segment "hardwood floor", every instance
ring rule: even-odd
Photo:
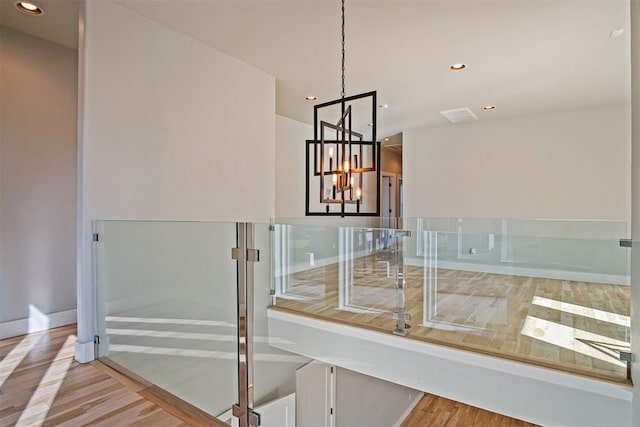
[[[630,286],[450,270],[439,268],[436,273],[437,285],[429,286],[425,278],[428,273],[423,267],[405,266],[405,311],[411,315],[409,338],[431,342],[617,382],[628,382],[626,364],[620,361],[618,351],[628,347]],[[294,273],[284,278],[286,293],[277,298],[276,307],[315,317],[389,333],[394,329],[396,321],[391,317],[396,305],[395,273],[383,257],[366,256],[354,260],[353,277],[347,289],[338,289],[339,266],[335,264]]]
[[[533,427],[536,425],[477,408],[437,396],[426,394],[411,413],[404,421],[400,427],[475,427],[483,426],[502,427]]]
[[[0,341],[0,426],[163,426],[213,425],[209,422],[201,422],[178,407],[168,404],[136,382],[130,380],[98,362],[79,364],[73,360],[73,356],[76,330],[74,325]]]
[[[106,426],[110,427],[119,426],[158,427],[227,425],[183,406],[182,402],[162,391],[152,390],[146,385],[119,373],[99,362],[80,364],[73,360],[75,325],[0,341],[0,426]],[[426,395],[404,422],[402,427],[447,426],[530,426],[530,424],[432,395]]]

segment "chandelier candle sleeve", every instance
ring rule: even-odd
[[[329,171],[332,172],[333,170],[333,149],[331,146],[329,149]]]

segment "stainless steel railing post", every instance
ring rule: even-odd
[[[394,317],[397,321],[393,334],[403,336],[408,336],[410,325],[406,322],[411,319],[409,314],[405,313],[405,287],[404,264],[404,254],[403,250],[404,244],[404,238],[407,232],[399,230],[395,230],[393,233],[395,244],[396,281],[396,305],[397,311],[394,313]]]
[[[253,330],[254,292],[254,268],[253,263],[259,261],[259,251],[253,248],[254,244],[254,225],[250,223],[237,223],[237,247],[232,249],[232,258],[237,260],[237,317],[238,339],[238,392],[239,403],[233,406],[233,415],[238,418],[240,427],[256,427],[260,425],[260,415],[253,411]]]

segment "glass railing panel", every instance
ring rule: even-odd
[[[105,363],[166,391],[214,416],[225,413],[237,400],[236,262],[231,259],[231,248],[236,246],[236,223],[113,221],[99,221],[96,225],[100,237],[96,245],[99,343],[99,354]]]
[[[629,301],[630,295],[627,251],[619,246],[619,236],[625,236],[626,224],[617,222],[500,220],[500,224],[490,220],[476,222],[459,219],[458,231],[428,231],[419,233],[423,241],[414,243],[414,247],[421,250],[430,266],[423,301],[424,321],[410,332],[415,337],[450,344],[474,350],[603,378],[621,380],[627,378],[627,364],[620,360],[620,353],[629,351]],[[466,232],[481,229],[485,232]]]
[[[274,284],[271,273],[273,260],[272,241],[275,237],[275,228],[271,228],[269,224],[254,224],[255,242],[255,248],[260,251],[260,261],[254,264],[253,307],[253,409],[261,415],[261,426],[276,427],[288,425],[295,425],[295,408],[296,370],[310,361],[308,358],[276,348],[270,345],[267,311],[272,301],[272,291]]]
[[[408,337],[597,377],[625,381],[628,367],[619,358],[629,347],[629,302],[630,298],[628,250],[619,246],[619,239],[627,235],[627,223],[614,221],[569,221],[441,218],[407,218],[402,221],[404,230],[352,226],[335,218],[333,225],[309,225],[309,220],[291,224],[277,224],[276,229],[293,229],[319,245],[321,235],[330,242],[331,256],[325,257],[321,270],[309,267],[290,275],[292,295],[276,291],[276,306],[329,320],[396,333],[400,314],[409,326]],[[286,271],[286,260],[280,259],[273,271]],[[395,249],[389,237],[402,235]],[[276,241],[274,253],[282,252],[282,241]],[[289,249],[295,258],[296,245],[285,242]],[[307,280],[315,292],[303,290]],[[395,275],[404,280],[390,280]]]
[[[275,224],[274,229],[274,283],[275,305],[317,317],[339,319],[345,322],[364,323],[373,328],[388,328],[394,324],[393,316],[397,309],[397,282],[399,273],[398,262],[403,246],[396,230],[370,227],[311,225],[296,223],[292,224]]]

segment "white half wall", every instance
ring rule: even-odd
[[[587,219],[630,220],[630,131],[631,125],[629,108],[620,107],[558,113],[507,120],[483,121],[407,130],[403,133],[404,187],[405,195],[404,212],[406,217],[528,218],[545,219]]]
[[[0,28],[0,339],[75,322],[76,294],[76,274],[75,270],[76,200],[77,52],[73,50],[5,28]]]
[[[84,2],[84,35],[80,41],[81,93],[81,194],[82,228],[80,245],[82,252],[81,266],[82,272],[78,287],[80,321],[78,347],[87,347],[95,332],[93,301],[92,221],[99,219],[176,220],[203,221],[253,221],[268,222],[275,212],[275,79],[255,68],[109,1]]]
[[[631,32],[632,98],[632,121],[633,125],[632,134],[632,211],[631,222],[634,245],[631,251],[631,270],[632,296],[631,310],[632,352],[635,357],[635,361],[632,365],[632,377],[635,383],[633,401],[633,425],[640,425],[640,297],[640,242],[640,203],[640,0],[631,0]]]
[[[631,409],[632,391],[629,386],[602,381],[436,345],[396,336],[269,309],[270,344],[279,348],[401,385],[544,426],[632,426]]]

